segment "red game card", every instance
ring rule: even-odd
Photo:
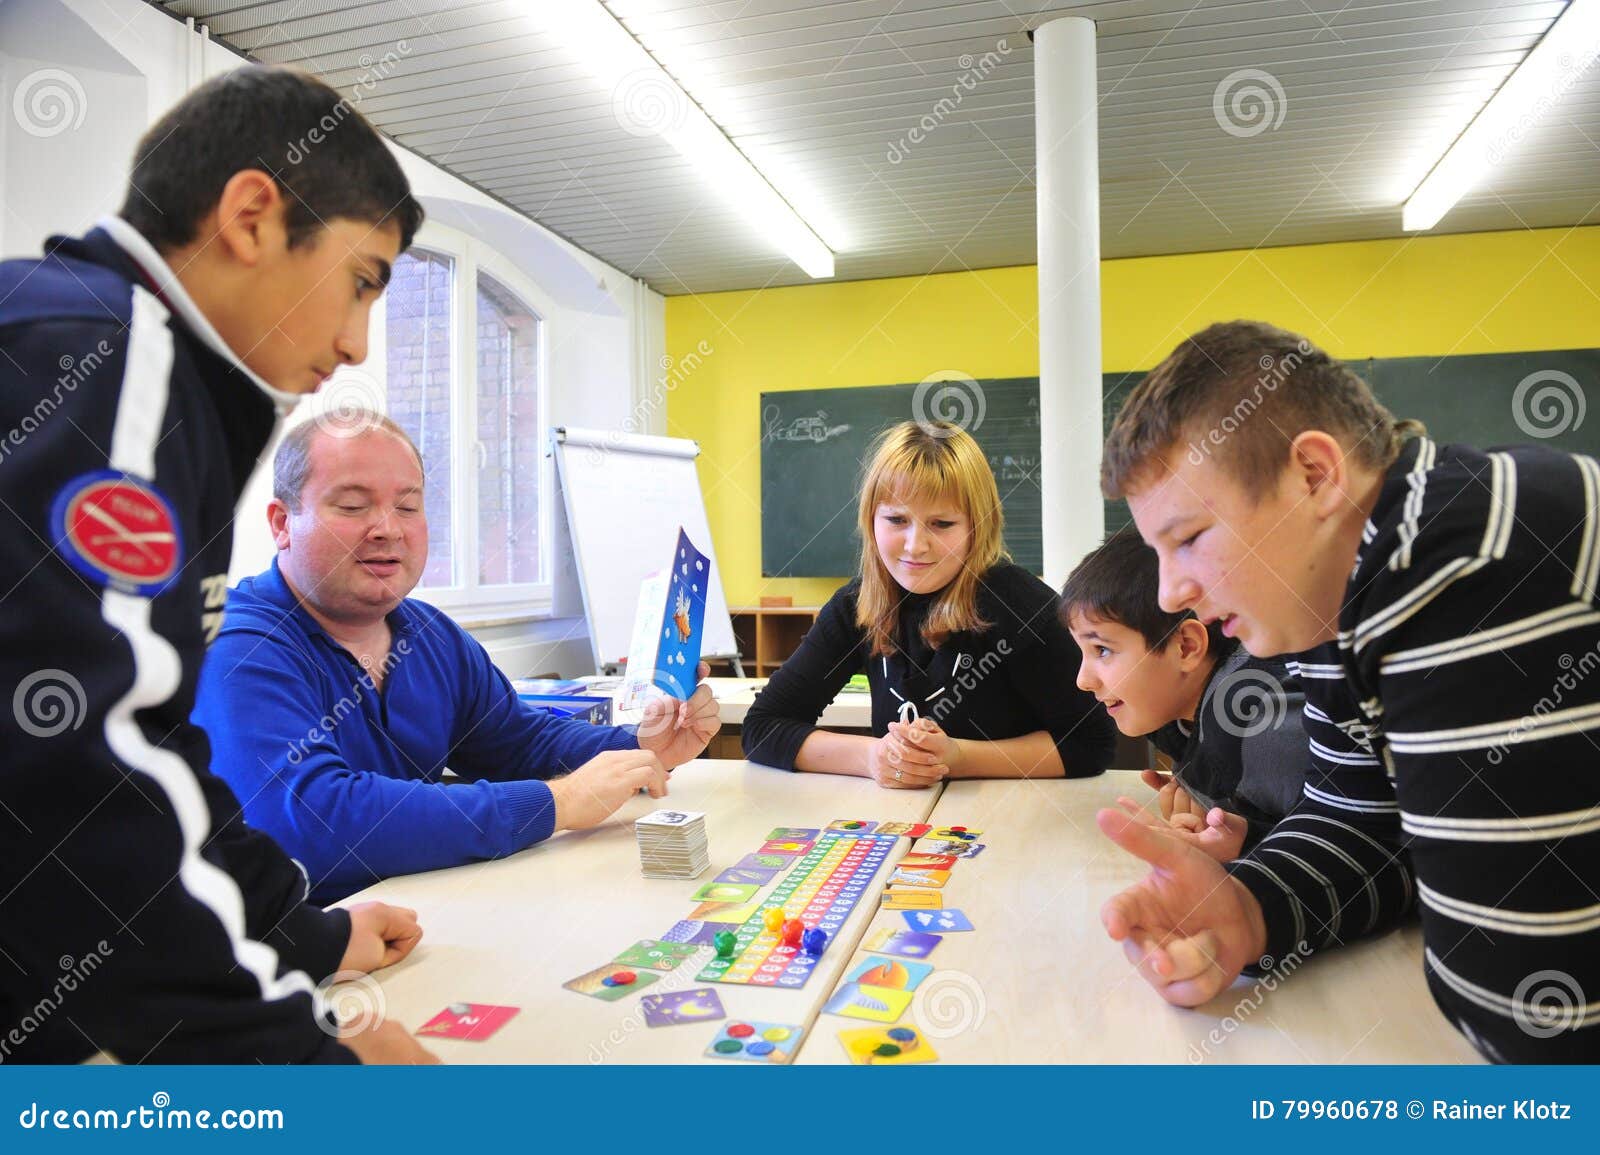
[[[521,1008],[483,1004],[457,1003],[449,1006],[417,1030],[416,1035],[479,1041],[488,1039],[519,1013]]]

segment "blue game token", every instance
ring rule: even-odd
[[[890,1028],[886,1033],[888,1038],[897,1042],[907,1042],[915,1039],[916,1035],[915,1031],[909,1028],[902,1027]]]
[[[745,1047],[746,1053],[755,1056],[762,1057],[768,1055],[776,1049],[774,1044],[761,1040],[749,1042]]]

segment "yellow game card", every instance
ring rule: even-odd
[[[914,997],[914,991],[867,985],[850,982],[840,987],[824,1007],[825,1013],[858,1018],[881,1023],[894,1023],[902,1016]]]
[[[925,890],[902,886],[887,888],[881,896],[881,908],[887,910],[921,910],[942,909],[942,896],[937,890]]]
[[[949,879],[951,871],[945,870],[918,870],[907,868],[895,869],[888,879],[888,885],[902,884],[917,887],[943,887]]]
[[[939,1056],[916,1028],[900,1026],[850,1030],[839,1032],[839,1038],[852,1064],[899,1065],[938,1062]]]

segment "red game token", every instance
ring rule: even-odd
[[[967,828],[964,826],[952,826],[948,828],[953,832],[960,833],[966,832]]]
[[[736,1023],[727,1027],[727,1034],[733,1038],[744,1038],[754,1034],[754,1027],[746,1023]]]
[[[635,972],[627,970],[620,970],[615,972],[610,976],[616,985],[625,986],[636,982],[637,976]]]

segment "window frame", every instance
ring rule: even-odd
[[[553,523],[554,469],[550,453],[540,452],[537,480],[540,581],[488,586],[478,584],[480,550],[479,485],[483,455],[477,435],[478,286],[480,270],[522,303],[536,320],[535,381],[538,445],[547,445],[549,425],[549,319],[553,312],[549,298],[512,262],[481,241],[459,230],[427,221],[416,236],[413,247],[452,259],[450,399],[452,557],[456,583],[448,587],[416,588],[411,595],[445,612],[462,625],[481,626],[549,618],[553,604],[551,538]],[[387,308],[383,310],[384,389],[387,408]]]

